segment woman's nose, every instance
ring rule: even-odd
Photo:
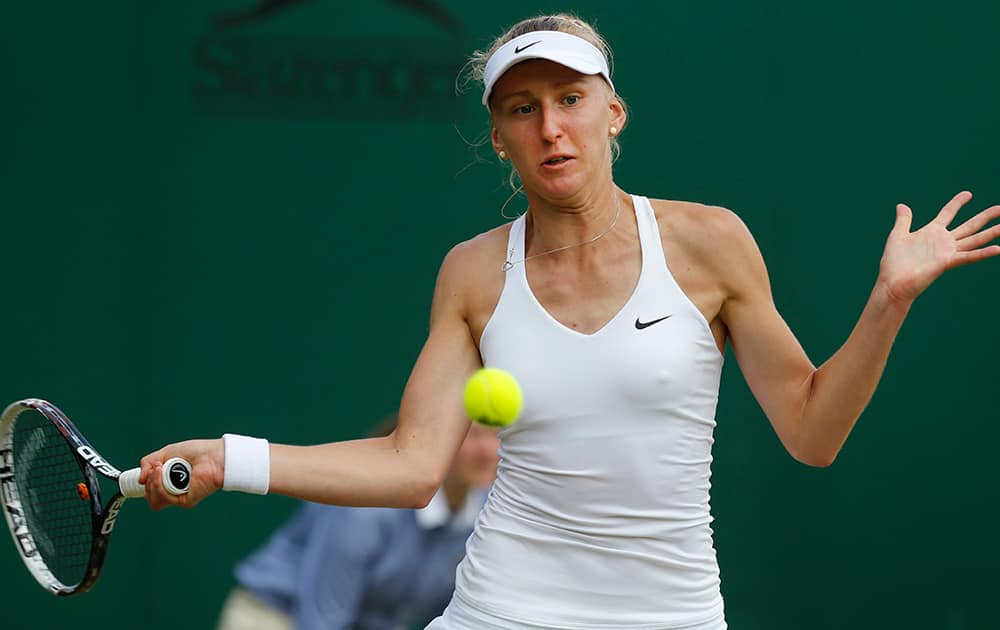
[[[559,139],[562,134],[561,118],[558,112],[554,108],[544,105],[541,109],[541,129],[542,137],[548,142],[552,143]]]

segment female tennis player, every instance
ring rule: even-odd
[[[730,343],[745,378],[790,456],[810,466],[831,465],[878,383],[897,332],[917,297],[946,270],[1000,254],[996,205],[950,228],[971,193],[958,192],[929,224],[911,231],[911,209],[899,204],[874,287],[857,324],[841,348],[817,369],[774,307],[765,264],[751,235],[736,214],[722,208],[629,195],[615,184],[612,167],[616,138],[627,125],[627,111],[612,82],[607,44],[588,24],[567,15],[532,18],[516,25],[472,61],[483,81],[482,102],[490,112],[492,146],[501,160],[511,160],[530,207],[523,217],[457,245],[443,261],[434,295],[429,336],[417,360],[402,398],[400,427],[388,438],[301,447],[284,446],[241,435],[166,446],[141,460],[150,506],[193,505],[217,489],[272,492],[339,505],[422,506],[434,495],[469,425],[460,401],[464,379],[483,364],[510,370],[523,385],[526,406],[519,422],[501,432],[499,476],[471,536],[450,605],[432,629],[658,629],[717,630],[727,627],[710,524],[709,475],[723,348]],[[190,494],[175,497],[163,492],[156,472],[163,460],[181,456],[195,465]]]

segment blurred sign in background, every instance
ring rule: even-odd
[[[723,205],[739,213],[753,231],[768,262],[778,305],[816,364],[826,359],[848,335],[874,280],[896,201],[908,202],[922,224],[959,189],[971,189],[975,209],[1000,201],[999,4],[964,0],[947,3],[649,2],[370,2],[233,0],[208,3],[18,4],[0,9],[3,125],[0,275],[1,398],[46,397],[66,409],[110,460],[124,466],[167,441],[240,432],[298,444],[358,437],[395,405],[426,332],[430,297],[438,265],[451,245],[501,223],[507,176],[487,147],[470,146],[489,129],[476,89],[456,97],[453,85],[469,51],[484,47],[509,24],[540,11],[572,10],[596,23],[615,48],[616,85],[633,109],[615,176],[628,192]],[[921,298],[901,334],[880,389],[835,466],[827,470],[806,469],[786,456],[729,356],[719,411],[713,485],[716,536],[730,625],[735,629],[901,628],[958,629],[992,627],[996,563],[994,445],[1000,437],[995,407],[999,260],[952,273]],[[231,583],[231,564],[264,539],[295,505],[288,498],[217,495],[194,511],[151,514],[141,503],[127,506],[100,584],[84,597],[55,602],[32,582],[10,545],[0,544],[5,628],[58,628],[88,618],[108,628],[209,628]]]

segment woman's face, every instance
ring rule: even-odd
[[[571,200],[590,184],[609,181],[611,164],[609,137],[611,127],[623,128],[625,120],[624,110],[606,82],[598,75],[585,75],[559,64],[545,60],[530,60],[513,66],[496,83],[491,96],[492,134],[494,149],[506,151],[527,190],[551,201]]]

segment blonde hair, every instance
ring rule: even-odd
[[[564,13],[559,14],[541,15],[523,20],[515,24],[493,41],[489,48],[473,52],[464,66],[458,83],[459,91],[463,91],[471,84],[482,88],[485,68],[489,59],[500,47],[517,37],[534,31],[553,31],[565,33],[579,37],[595,46],[603,55],[613,72],[613,54],[607,42],[593,26],[575,15]],[[623,129],[619,129],[618,133],[609,139],[611,150],[612,162],[616,161],[621,152],[619,136]],[[618,93],[613,93],[612,97],[619,102],[627,115],[629,110],[625,101]],[[516,172],[513,168],[510,177],[510,185],[517,190]],[[623,127],[627,126],[628,116]]]

